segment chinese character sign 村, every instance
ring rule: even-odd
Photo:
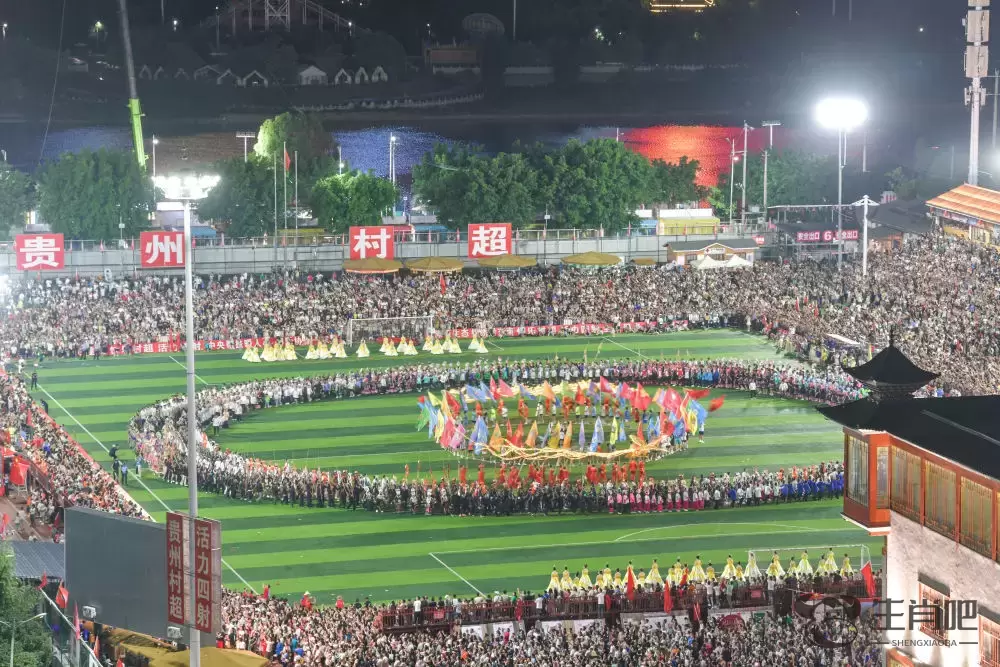
[[[64,234],[18,234],[15,239],[15,249],[17,256],[17,269],[22,271],[39,270],[55,270],[64,268]]]
[[[511,253],[512,247],[511,223],[473,223],[468,225],[468,258],[475,259],[499,256]]]
[[[349,229],[349,253],[350,259],[366,259],[370,258],[389,259],[394,259],[394,239],[393,226],[365,226],[361,227],[353,226]]]
[[[140,233],[141,267],[150,268],[183,267],[185,262],[184,232],[154,232],[150,231]]]

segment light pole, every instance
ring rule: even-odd
[[[5,40],[8,27],[8,23],[4,22],[2,25],[2,32],[3,40]]]
[[[198,514],[198,449],[195,381],[196,377],[195,362],[195,343],[193,297],[193,272],[191,204],[206,197],[208,193],[220,181],[218,176],[192,176],[163,178],[159,185],[169,200],[182,201],[184,206],[184,265],[185,287],[187,422],[187,464],[190,537],[189,559],[191,563],[197,562],[195,530],[195,520]],[[190,667],[200,667],[200,633],[192,624],[196,614],[196,596],[192,594],[189,613],[192,621],[189,635]],[[191,591],[196,591],[196,571],[192,566],[189,585]]]
[[[397,142],[398,140],[396,134],[390,134],[389,147],[389,161],[390,181],[394,186],[396,183],[395,154]]]
[[[868,234],[868,210],[870,206],[877,206],[880,204],[872,200],[866,194],[862,199],[852,205],[856,207],[859,206],[863,207],[862,258],[862,275],[867,277]]]
[[[781,122],[777,121],[763,121],[761,127],[767,127],[769,132],[769,143],[768,150],[763,151],[763,165],[764,169],[763,182],[763,202],[762,206],[765,217],[765,222],[767,221],[768,207],[767,209],[768,173],[768,163],[769,153],[773,146],[774,126],[781,126]]]
[[[0,620],[0,624],[11,628],[10,658],[9,663],[10,667],[14,667],[15,632],[17,627],[26,624],[31,621],[42,618],[46,615],[44,613],[40,613],[26,619],[19,621],[6,621]]]
[[[159,139],[154,135],[151,142],[152,144],[152,176],[154,180],[157,178],[156,155],[156,147],[159,143]]]
[[[239,139],[243,139],[244,147],[244,162],[246,163],[248,160],[248,141],[252,138],[256,138],[256,133],[248,132],[238,132],[235,136]]]
[[[745,122],[743,123],[743,139],[744,139],[742,156],[743,160],[743,165],[741,203],[741,228],[746,229],[746,208],[747,186],[748,138],[749,132],[754,129]]]
[[[733,221],[733,210],[734,190],[735,164],[738,158],[737,159],[735,148],[735,140],[728,138],[726,140],[730,143],[731,149],[730,158],[731,168],[730,179],[729,210],[729,223],[731,228]]]
[[[817,122],[822,126],[829,129],[836,129],[838,133],[838,189],[837,212],[837,261],[838,271],[842,269],[843,251],[842,218],[843,194],[843,173],[846,157],[846,138],[848,132],[862,125],[868,117],[868,110],[866,104],[858,98],[825,98],[817,104],[815,112]]]

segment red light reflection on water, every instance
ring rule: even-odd
[[[659,159],[676,164],[682,156],[700,162],[697,184],[705,186],[716,186],[720,174],[728,170],[730,166],[730,146],[726,139],[736,139],[738,151],[742,150],[742,127],[668,125],[627,130],[623,132],[625,141],[630,148],[651,160]],[[764,149],[768,142],[768,133],[759,129],[749,134],[748,151],[752,154]],[[775,128],[775,147],[779,146],[780,128]]]

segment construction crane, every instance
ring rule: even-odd
[[[146,169],[146,159],[142,126],[142,113],[137,91],[137,87],[126,4],[126,0],[118,0],[125,59],[126,70],[129,88],[129,100],[128,107],[130,111],[130,117],[135,153],[141,169]]]

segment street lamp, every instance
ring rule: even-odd
[[[186,341],[187,436],[190,533],[190,563],[196,563],[195,520],[198,514],[197,456],[198,452],[195,381],[196,376],[194,348],[193,267],[191,224],[191,202],[205,198],[221,178],[217,175],[188,175],[157,178],[154,184],[162,190],[168,199],[184,203],[184,254]],[[192,659],[190,665],[197,667],[200,663],[200,633],[192,627],[189,639]],[[189,590],[196,590],[195,571],[192,567]],[[195,617],[195,596],[191,595],[191,618]]]
[[[816,106],[815,115],[817,122],[824,128],[838,130],[838,188],[837,215],[838,271],[842,269],[843,251],[842,224],[843,171],[846,160],[846,141],[847,133],[862,125],[867,120],[868,110],[864,101],[855,98],[837,97],[822,99]]]
[[[157,178],[156,165],[156,147],[159,143],[159,139],[154,135],[152,138],[152,175],[155,182]]]
[[[396,135],[391,133],[389,143],[389,163],[390,181],[394,186],[396,182],[395,157],[396,146],[398,139]]]
[[[6,36],[7,28],[8,30],[9,24],[5,22],[2,25],[2,37],[5,41]]]
[[[16,628],[31,621],[45,617],[45,613],[39,613],[29,618],[19,621],[6,621],[0,620],[0,624],[11,628],[10,660],[9,663],[10,667],[13,667],[14,663],[14,645]]]

